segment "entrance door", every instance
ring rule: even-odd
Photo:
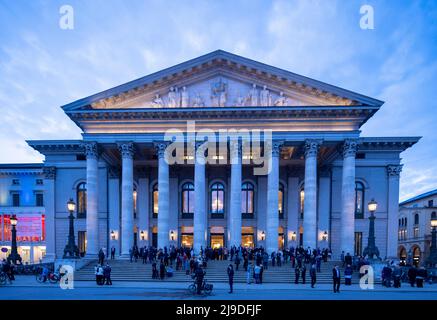
[[[215,234],[211,233],[210,236],[210,247],[214,249],[216,249],[224,247],[224,234]]]
[[[181,236],[181,243],[182,247],[189,248],[191,248],[193,245],[193,233],[183,233]]]
[[[86,252],[86,246],[87,242],[86,237],[86,231],[79,231],[78,234],[78,247],[80,256],[84,256]]]
[[[254,237],[253,233],[249,234],[242,234],[242,240],[241,238],[242,245],[243,247],[250,248],[254,248]]]
[[[152,246],[156,248],[157,248],[158,236],[156,232],[153,232],[152,235]]]
[[[133,237],[134,235],[134,246],[138,246],[137,241],[138,243],[138,236],[137,232],[134,232]]]

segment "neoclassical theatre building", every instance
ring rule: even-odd
[[[395,257],[397,253],[399,178],[401,172],[400,153],[418,141],[419,137],[360,137],[360,128],[382,107],[382,101],[219,50],[63,106],[64,111],[83,131],[82,140],[28,141],[29,145],[46,157],[42,164],[0,166],[1,244],[5,252],[10,246],[10,217],[15,214],[18,219],[17,230],[19,250],[27,260],[36,260],[44,256],[46,260],[62,257],[68,234],[68,214],[66,203],[72,197],[76,203],[75,234],[79,249],[84,256],[94,257],[102,247],[105,251],[114,246],[120,255],[127,255],[134,244],[162,247],[172,245],[193,247],[197,253],[201,247],[262,246],[270,252],[286,246],[330,247],[337,257],[342,251],[361,254],[367,242],[368,228],[367,203],[374,198],[378,203],[376,214],[376,243],[382,256]],[[234,133],[216,140],[217,152],[212,152],[212,140],[221,132]],[[260,156],[264,157],[268,171],[256,170],[264,165],[258,161]]]

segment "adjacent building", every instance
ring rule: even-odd
[[[398,237],[398,256],[400,260],[412,264],[419,265],[425,263],[430,253],[431,239],[431,219],[437,218],[437,189],[414,197],[404,201],[399,204]]]
[[[36,165],[0,165],[0,211],[3,223],[2,246],[7,248],[9,241],[8,215],[17,213],[19,234],[31,240],[18,239],[22,252],[30,245],[41,250],[33,253],[33,261],[44,253],[47,260],[62,256],[68,233],[67,202],[72,197],[77,205],[75,228],[78,246],[84,256],[95,257],[99,249],[115,247],[118,255],[126,256],[133,245],[153,245],[159,247],[173,245],[194,247],[197,252],[202,248],[237,245],[265,247],[270,252],[286,246],[330,247],[338,257],[342,251],[361,254],[366,244],[368,229],[367,203],[373,198],[379,203],[376,213],[376,243],[383,257],[397,257],[397,235],[399,194],[400,154],[418,141],[419,137],[361,137],[360,128],[382,107],[382,101],[219,50],[66,105],[61,108],[83,131],[82,140],[27,141],[29,145],[45,156],[44,163]],[[29,216],[39,217],[39,237],[33,233],[37,228],[23,227]]]

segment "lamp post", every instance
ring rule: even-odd
[[[13,215],[10,219],[10,223],[12,227],[11,233],[12,233],[11,254],[7,257],[7,261],[16,264],[18,260],[20,264],[22,263],[22,259],[17,250],[16,231],[16,226],[18,221],[15,215]]]
[[[428,258],[427,264],[433,267],[437,264],[437,218],[435,217],[431,219],[431,224],[432,232],[431,230],[432,237],[431,241],[430,254]]]
[[[376,211],[378,203],[373,199],[368,203],[368,211],[370,212],[369,221],[369,227],[368,244],[366,248],[364,249],[363,254],[364,256],[368,256],[369,260],[370,260],[374,259],[375,255],[378,259],[379,257],[379,251],[375,243],[375,217],[374,212]]]
[[[79,257],[79,250],[76,244],[75,245],[74,224],[74,218],[73,214],[75,210],[76,206],[75,202],[70,197],[70,199],[67,203],[67,208],[70,214],[69,215],[69,231],[68,242],[64,249],[64,253],[63,258],[78,259]]]

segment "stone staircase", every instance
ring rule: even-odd
[[[147,281],[158,282],[162,282],[158,279],[152,279],[152,266],[150,263],[146,264],[142,264],[141,260],[132,263],[127,260],[109,260],[112,270],[111,277],[113,281],[143,282]],[[291,262],[283,265],[281,267],[269,265],[268,269],[263,272],[263,283],[294,283],[294,279],[295,275],[294,270],[291,266]],[[210,282],[227,282],[228,279],[226,271],[229,261],[213,261],[209,260],[206,270],[206,279]],[[332,269],[335,264],[341,265],[339,262],[329,261],[326,263],[322,263],[321,272],[317,274],[317,283],[322,284],[332,284]],[[75,272],[75,281],[95,281],[94,267],[98,261],[91,261],[86,266]],[[186,275],[184,270],[175,270],[173,277],[166,278],[162,281],[181,282],[192,282],[191,275]],[[246,283],[246,273],[240,263],[239,271],[235,270],[234,279],[235,283]],[[310,284],[309,268],[307,265],[306,281]],[[355,272],[353,282],[357,283],[359,275]],[[302,279],[299,279],[300,284]]]

